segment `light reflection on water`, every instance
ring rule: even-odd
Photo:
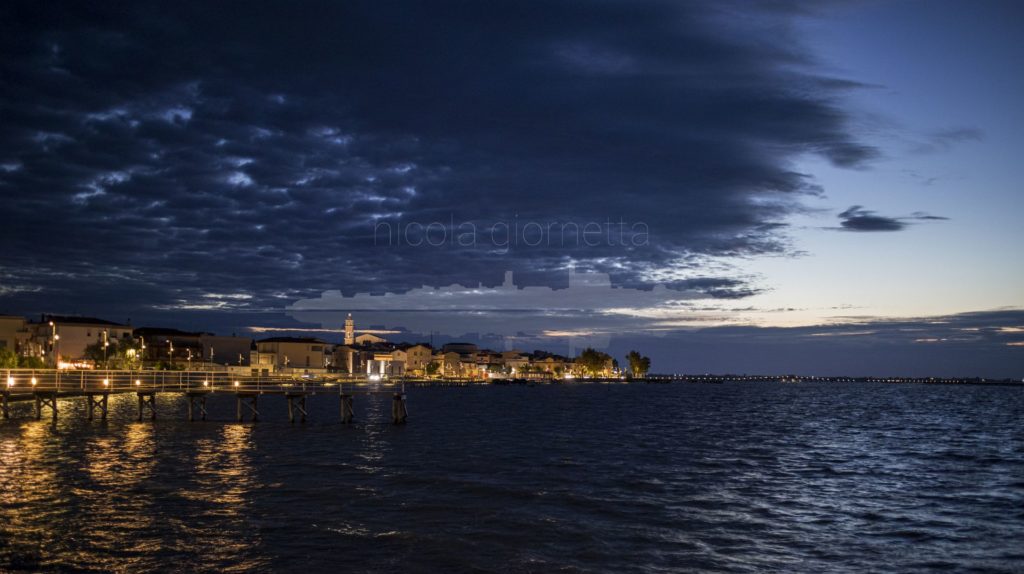
[[[1019,389],[866,385],[646,385],[425,389],[409,392],[414,414],[407,427],[390,426],[390,396],[358,397],[356,426],[339,425],[337,396],[310,397],[308,424],[287,424],[283,398],[261,398],[261,423],[235,424],[232,396],[210,397],[210,421],[186,423],[182,398],[159,396],[157,421],[135,422],[135,395],[112,397],[109,422],[86,421],[84,401],[61,401],[58,423],[31,420],[26,405],[18,405],[13,420],[0,422],[0,569],[128,571],[526,571],[829,571],[967,569],[1019,570],[1024,563],[1017,541],[1024,538],[1024,393]]]

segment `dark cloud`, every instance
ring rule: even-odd
[[[862,206],[855,205],[842,212],[838,216],[841,221],[840,225],[843,230],[863,232],[892,231],[899,231],[905,228],[906,223],[897,218],[886,217],[877,215],[874,211],[865,210]]]
[[[904,229],[914,220],[927,221],[934,221],[949,220],[947,217],[930,215],[923,212],[915,212],[911,215],[906,217],[892,217],[882,216],[873,211],[864,209],[861,205],[854,205],[839,214],[841,230],[859,232],[881,232],[900,231]]]
[[[0,111],[0,174],[3,304],[13,310],[115,309],[233,304],[252,309],[275,308],[326,289],[398,291],[421,285],[499,283],[504,269],[529,271],[540,284],[550,282],[568,264],[612,273],[616,280],[635,284],[666,268],[686,271],[713,257],[785,252],[788,247],[780,221],[820,188],[789,166],[799,154],[819,154],[839,166],[858,167],[876,154],[851,135],[840,97],[857,83],[816,73],[787,23],[794,11],[701,7],[690,3],[617,1],[584,4],[555,0],[538,2],[396,4],[387,2],[239,3],[5,3],[0,9]],[[642,222],[650,234],[643,245],[614,242],[495,246],[486,233],[497,225],[604,222]],[[473,246],[383,247],[374,238],[379,221],[475,225],[478,239]],[[733,276],[676,280],[675,286],[735,297],[756,289]],[[852,226],[872,225],[869,214],[854,218]]]

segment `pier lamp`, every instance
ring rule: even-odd
[[[32,377],[31,380],[31,384],[32,386],[36,386],[38,381],[36,377]]]
[[[7,386],[10,387],[14,386],[15,382],[15,380],[14,378],[9,376],[7,380]]]
[[[240,385],[239,381],[234,381],[233,385],[236,387],[238,387]]]
[[[206,387],[210,386],[209,385],[208,381],[206,380],[203,381],[203,386]]]
[[[135,386],[137,386],[137,387],[141,385],[141,381],[137,379],[136,381],[135,379]]]
[[[109,386],[109,379],[103,379],[103,385],[106,386],[104,387]]]

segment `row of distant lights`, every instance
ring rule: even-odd
[[[11,387],[15,386],[15,381],[14,377],[8,377],[7,382],[7,386]],[[35,387],[38,383],[37,377],[31,377],[31,385]],[[109,379],[103,379],[102,384],[106,387],[110,385]],[[135,386],[141,386],[141,380],[136,379],[134,382]],[[204,387],[209,387],[209,381],[205,380],[202,383]],[[240,381],[234,381],[232,385],[236,387],[240,386]]]

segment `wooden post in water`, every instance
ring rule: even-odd
[[[137,392],[138,400],[138,421],[143,421],[143,414],[148,406],[150,413],[150,420],[156,420],[155,397],[155,392]]]
[[[400,392],[396,392],[393,397],[392,406],[392,414],[393,424],[397,425],[406,423],[407,419],[407,410],[405,402],[405,396]]]
[[[191,422],[195,420],[194,413],[195,408],[197,405],[200,414],[201,420],[206,420],[207,413],[206,406],[206,392],[193,392],[187,393],[188,403],[188,420]]]
[[[306,395],[303,393],[286,393],[286,397],[288,405],[288,411],[289,421],[294,424],[295,420],[295,411],[297,410],[300,414],[300,419],[302,423],[306,422],[307,413],[306,408]]]
[[[107,418],[107,409],[109,393],[88,393],[86,396],[88,404],[88,420],[90,421],[94,420],[94,411],[98,408],[101,413],[101,420],[105,421]]]
[[[50,407],[52,411],[52,418],[54,422],[57,420],[57,395],[56,391],[51,393],[35,393],[35,409],[36,419],[40,421],[42,408],[46,407]]]
[[[351,424],[354,417],[354,403],[352,395],[346,394],[340,394],[340,413],[343,424]]]
[[[243,413],[242,406],[246,406],[251,413],[252,417],[252,422],[258,422],[259,418],[258,405],[258,393],[236,393],[236,404],[237,418],[238,422],[243,422]]]

